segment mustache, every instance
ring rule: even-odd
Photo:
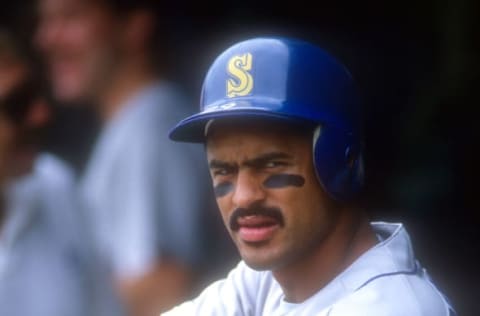
[[[235,231],[239,229],[238,218],[255,215],[270,217],[274,219],[279,222],[280,226],[284,227],[284,218],[281,209],[277,207],[253,206],[248,208],[236,208],[230,217],[229,226],[232,231]]]

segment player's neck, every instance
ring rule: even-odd
[[[326,238],[315,252],[305,258],[300,262],[293,263],[283,268],[273,271],[274,276],[281,286],[284,292],[286,300],[293,303],[299,303],[304,301],[324,287],[338,275],[349,266],[360,256],[369,249],[376,244],[377,241],[368,221],[366,217],[361,213],[343,212],[339,219],[339,223]]]

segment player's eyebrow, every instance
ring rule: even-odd
[[[282,152],[270,152],[261,155],[252,159],[244,161],[242,164],[249,167],[254,167],[254,168],[263,166],[268,162],[278,159],[290,159],[293,157],[292,156],[286,153]]]
[[[281,152],[269,152],[247,160],[241,163],[242,165],[255,168],[264,166],[267,162],[278,159],[290,159],[293,157],[287,153]],[[209,169],[232,169],[237,168],[238,165],[235,163],[230,163],[216,159],[212,159],[209,163]]]
[[[216,159],[212,159],[209,163],[209,168],[212,169],[232,169],[236,167],[236,164],[233,164],[222,161]]]

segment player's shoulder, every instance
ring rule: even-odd
[[[141,121],[148,124],[154,123],[155,127],[162,124],[167,124],[169,129],[173,126],[169,125],[176,123],[194,110],[190,98],[181,88],[181,87],[173,82],[165,81],[159,81],[143,89],[131,102],[129,113],[127,110],[126,115],[133,117],[129,120],[136,121]]]
[[[75,173],[73,168],[64,160],[56,155],[46,152],[42,152],[36,157],[34,165],[34,172],[35,176],[53,186],[63,187],[68,186],[73,186],[75,179]]]
[[[423,275],[425,271],[421,271],[417,274],[397,274],[372,280],[371,282],[334,304],[329,314],[331,316],[341,315],[360,316],[400,316],[404,315],[415,316],[455,316],[453,310],[444,296],[427,277]]]

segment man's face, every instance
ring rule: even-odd
[[[39,0],[39,22],[36,37],[36,44],[45,56],[51,78],[54,94],[62,101],[74,101],[85,98],[95,97],[98,90],[110,81],[118,54],[118,40],[119,24],[113,15],[105,6],[101,5],[101,1],[89,0]]]
[[[274,270],[305,259],[316,250],[330,231],[335,221],[335,213],[330,206],[331,201],[324,192],[315,175],[312,157],[312,138],[303,133],[296,133],[280,128],[265,128],[255,124],[245,127],[235,125],[224,124],[213,128],[207,142],[207,155],[217,201],[225,224],[244,261],[253,268]]]

